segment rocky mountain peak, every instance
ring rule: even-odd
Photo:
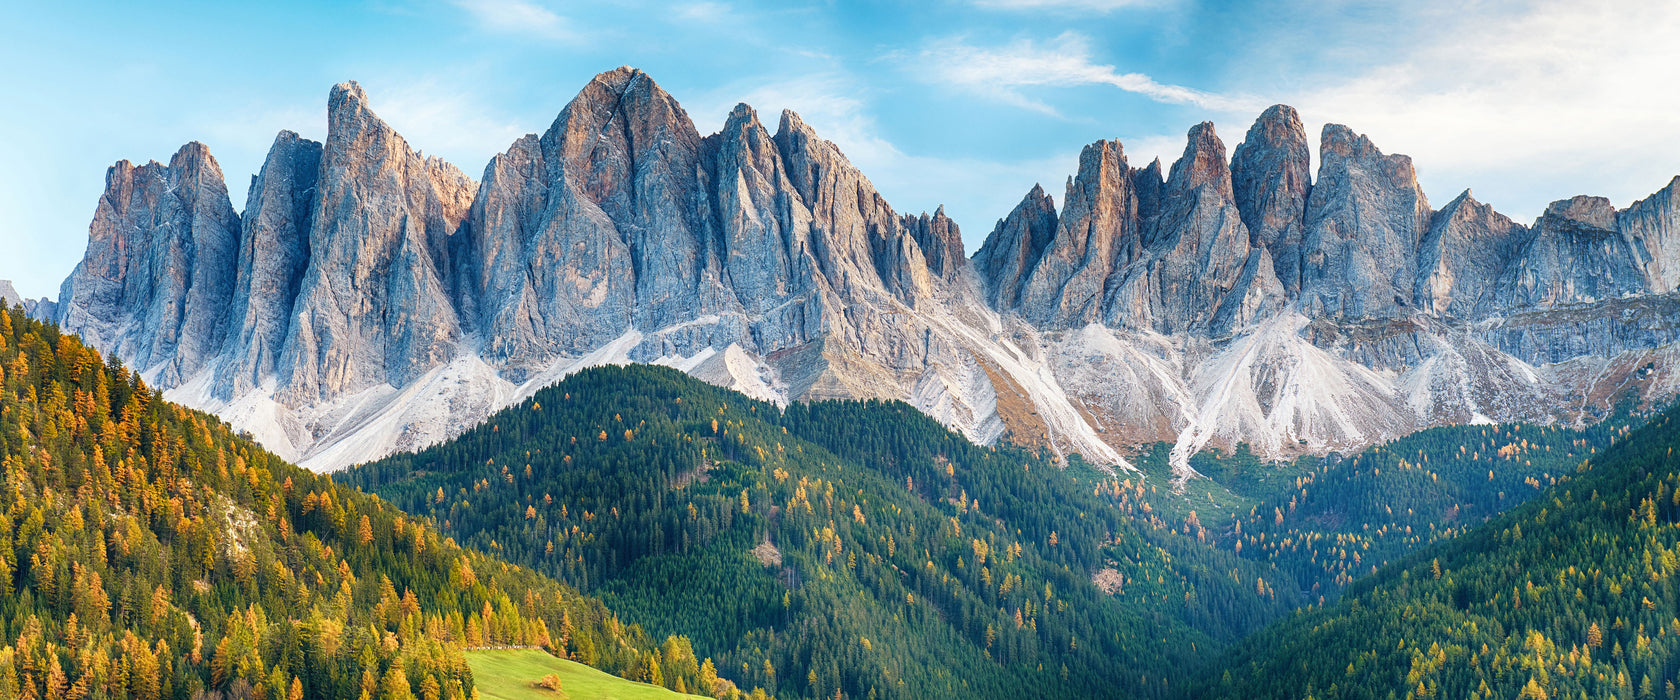
[[[1182,155],[1173,165],[1166,183],[1168,196],[1185,196],[1200,187],[1210,184],[1221,198],[1232,199],[1231,171],[1227,165],[1225,146],[1216,134],[1213,122],[1203,122],[1189,129],[1186,146]]]
[[[189,144],[166,163],[113,165],[90,231],[88,254],[64,285],[58,317],[98,348],[116,353],[179,400],[216,411],[285,456],[327,469],[444,439],[573,369],[599,362],[663,362],[769,401],[833,397],[904,399],[982,443],[1007,438],[1122,466],[1117,449],[1152,440],[1177,440],[1171,463],[1182,469],[1203,444],[1249,444],[1265,456],[1352,449],[1442,421],[1555,419],[1548,396],[1604,396],[1620,370],[1575,372],[1572,358],[1649,350],[1680,339],[1671,325],[1616,311],[1680,284],[1680,181],[1620,212],[1600,198],[1566,199],[1525,229],[1465,193],[1433,214],[1406,156],[1386,155],[1348,127],[1326,126],[1315,184],[1302,120],[1284,104],[1265,110],[1230,154],[1210,123],[1192,127],[1177,161],[1132,168],[1118,140],[1086,145],[1061,204],[1035,184],[967,262],[959,229],[943,210],[900,215],[843,153],[791,110],[782,113],[772,135],[749,105],[734,106],[721,133],[700,137],[683,108],[647,75],[627,66],[594,76],[542,134],[522,137],[490,161],[478,183],[453,165],[415,150],[376,114],[366,92],[352,81],[332,88],[325,144],[282,131],[250,188],[243,217],[231,212],[219,167],[202,144]],[[1588,334],[1555,304],[1594,304]],[[973,265],[978,290],[962,276]]]
[[[1490,301],[1494,285],[1516,253],[1527,230],[1475,198],[1468,189],[1433,215],[1430,228],[1419,248],[1416,305],[1425,312],[1458,319],[1472,318],[1482,306]]]
[[[1133,187],[1138,201],[1138,210],[1141,227],[1146,231],[1150,230],[1148,223],[1159,215],[1165,191],[1165,168],[1158,156],[1146,167],[1132,172]]]
[[[1615,208],[1603,197],[1579,196],[1552,203],[1538,219],[1515,260],[1498,282],[1493,309],[1530,309],[1554,305],[1601,301],[1651,291],[1652,285],[1646,241],[1619,232]]]
[[[357,81],[349,80],[334,85],[329,94],[328,107],[329,113],[347,109],[367,109],[368,103],[367,95]]]
[[[10,280],[0,280],[0,300],[14,307],[21,307],[24,302],[23,297],[18,293]]]
[[[1248,131],[1244,141],[1235,148],[1231,167],[1235,202],[1254,243],[1267,249],[1274,263],[1276,275],[1288,294],[1295,294],[1300,288],[1301,243],[1306,205],[1311,186],[1310,152],[1304,128],[1295,109],[1286,105],[1274,105],[1261,114]]]
[[[737,104],[733,107],[726,120],[725,131],[730,131],[747,124],[759,125],[757,110],[748,104],[743,102]]]
[[[798,113],[790,109],[784,109],[780,114],[776,136],[780,140],[784,135],[801,134],[809,136],[816,134],[813,130],[805,124]]]
[[[430,156],[425,159],[426,170],[438,197],[442,210],[442,215],[451,232],[466,218],[479,184],[459,168],[438,156]]]
[[[931,216],[925,212],[918,217],[906,214],[902,216],[903,225],[921,249],[929,270],[936,276],[947,278],[954,277],[967,262],[958,225],[946,215],[942,204]]]
[[[218,398],[228,400],[248,392],[278,372],[280,357],[290,324],[292,308],[309,261],[309,236],[313,226],[316,193],[323,145],[290,131],[279,132],[260,171],[253,178],[242,219],[235,290],[231,302],[225,360],[217,366],[213,391]]]
[[[1580,227],[1602,231],[1613,231],[1616,227],[1616,210],[1607,198],[1595,196],[1579,195],[1569,199],[1554,201],[1546,209],[1541,217],[1555,220],[1557,225],[1563,225],[1572,228]]]
[[[1138,201],[1121,143],[1116,140],[1101,140],[1083,147],[1077,173],[1069,182],[1055,233],[1023,286],[1020,301],[1021,314],[1035,323],[1055,328],[1077,327],[1103,318],[1107,280],[1112,272],[1138,258],[1143,249],[1137,213]]]
[[[402,386],[452,356],[461,332],[451,297],[449,241],[463,208],[459,191],[465,187],[453,166],[428,162],[372,110],[362,88],[352,81],[336,85],[329,95],[328,134],[320,159],[309,239],[310,261],[300,285],[280,364],[281,401],[293,406],[307,405],[326,398],[382,385]]]
[[[68,331],[81,334],[96,347],[118,352],[137,367],[151,372],[151,380],[168,386],[193,373],[219,350],[225,334],[227,305],[232,293],[240,220],[230,204],[221,169],[204,143],[192,142],[178,149],[167,166],[153,162],[137,167],[123,160],[108,169],[105,188],[89,232],[89,245],[83,259],[61,287],[57,321]]]
[[[371,127],[382,130],[389,130],[372,110],[367,94],[357,82],[353,80],[335,84],[329,93],[328,104],[328,134],[336,132],[342,134],[351,130]],[[364,122],[373,122],[366,126],[360,126]]]
[[[988,298],[994,309],[1013,310],[1019,305],[1021,288],[1056,232],[1058,216],[1053,199],[1036,183],[1022,200],[1004,219],[999,220],[972,261],[982,280]]]
[[[1660,293],[1670,292],[1680,286],[1680,176],[1676,176],[1663,188],[1647,198],[1637,201],[1617,213],[1617,226],[1624,236],[1639,243],[1650,290]]]
[[[1320,153],[1321,158],[1329,158],[1333,156],[1349,159],[1381,158],[1383,153],[1365,135],[1356,133],[1350,128],[1342,124],[1327,123],[1322,127]]]
[[[184,145],[171,157],[169,165],[170,169],[180,169],[190,177],[198,177],[202,171],[212,171],[215,177],[221,177],[222,173],[220,167],[211,154],[207,145],[198,141],[191,141]]]
[[[776,132],[773,137],[779,148],[792,183],[808,206],[815,202],[817,195],[815,191],[816,179],[813,167],[828,157],[829,145],[792,110],[784,109],[780,116]],[[812,158],[812,151],[821,151],[822,155]]]
[[[1338,124],[1327,124],[1322,131],[1320,172],[1307,200],[1301,258],[1301,308],[1310,316],[1365,318],[1407,315],[1411,312],[1417,267],[1416,253],[1433,211],[1419,186],[1409,157],[1383,154],[1368,138]]]

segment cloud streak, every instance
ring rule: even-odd
[[[485,30],[499,33],[528,36],[533,38],[556,41],[576,41],[581,37],[567,19],[539,4],[522,0],[451,0],[454,5],[468,12]]]
[[[1102,85],[1116,88],[1160,103],[1188,105],[1219,112],[1254,111],[1264,106],[1252,98],[1219,94],[1178,85],[1162,83],[1143,73],[1121,71],[1114,66],[1094,61],[1089,39],[1077,33],[1067,32],[1047,42],[1022,39],[1000,47],[983,47],[971,45],[961,38],[938,39],[928,43],[913,59],[914,69],[927,81],[969,91],[1020,107],[1060,117],[1053,107],[1024,93],[1022,88]]]
[[[1043,10],[1105,13],[1125,8],[1148,7],[1165,4],[1167,0],[974,0],[974,6],[989,9],[1016,10]]]

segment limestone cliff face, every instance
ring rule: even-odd
[[[1128,265],[1142,255],[1143,243],[1139,224],[1138,203],[1131,172],[1119,141],[1100,141],[1085,147],[1080,157],[1078,174],[1068,182],[1064,205],[1054,234],[1020,290],[1020,315],[1039,325],[1054,328],[1072,328],[1102,319],[1106,282],[1113,271]]]
[[[230,204],[220,168],[206,146],[195,141],[181,148],[166,166],[155,162],[137,167],[125,160],[108,169],[105,188],[89,230],[89,246],[83,259],[61,287],[56,319],[66,331],[82,334],[93,346],[116,353],[166,386],[193,374],[219,351],[225,335],[225,321],[234,284],[240,221]]]
[[[1428,228],[1431,212],[1426,196],[1418,186],[1410,157],[1384,154],[1368,139],[1341,125],[1325,125],[1320,148],[1322,163],[1307,203],[1302,250],[1300,304],[1306,315],[1342,318],[1361,318],[1408,315],[1413,309],[1418,245]]]
[[[1624,395],[1657,402],[1680,392],[1680,180],[1622,211],[1592,196],[1555,202],[1532,226],[1518,225],[1467,193],[1432,212],[1406,155],[1387,155],[1345,126],[1325,127],[1315,182],[1301,118],[1287,105],[1266,110],[1231,155],[1210,122],[1190,128],[1181,157],[1133,169],[1117,140],[1085,147],[1060,207],[1036,185],[966,260],[960,229],[941,209],[917,215],[896,211],[844,154],[792,111],[780,114],[772,133],[749,105],[733,108],[721,132],[702,137],[677,101],[640,70],[621,68],[596,75],[541,133],[520,138],[488,163],[478,184],[448,162],[422,156],[376,114],[355,82],[332,89],[324,144],[281,132],[237,216],[206,147],[190,143],[167,164],[113,166],[90,229],[88,252],[53,301],[28,305],[121,357],[179,400],[217,412],[284,456],[325,470],[442,440],[578,368],[606,362],[659,362],[768,401],[844,398],[902,399],[982,443],[1006,439],[1124,469],[1123,453],[1155,440],[1173,441],[1172,462],[1188,478],[1188,457],[1206,446],[1247,444],[1266,457],[1353,449],[1432,425],[1478,420],[1593,421]]]
[[[362,88],[352,81],[334,87],[329,100],[327,139],[322,151],[309,240],[310,257],[293,309],[293,316],[281,354],[280,393],[283,403],[296,407],[383,384],[402,386],[453,356],[461,332],[450,294],[448,238],[460,224],[460,192],[469,182],[438,163],[429,164],[371,110]]]
[[[534,363],[558,353],[581,352],[619,336],[634,325],[657,325],[675,318],[693,305],[699,270],[703,268],[707,213],[699,185],[699,137],[687,116],[670,96],[639,71],[620,69],[599,75],[569,104],[542,138],[523,138],[488,165],[470,216],[472,260],[468,283],[478,302],[477,328],[491,357],[521,363]]]
[[[901,216],[900,225],[916,243],[924,258],[930,274],[946,280],[955,279],[967,262],[959,226],[945,214],[944,207],[940,205],[931,216],[925,212],[918,217],[907,213]]]
[[[811,216],[794,193],[775,141],[759,121],[756,112],[746,104],[736,105],[720,134],[708,138],[714,197],[713,206],[719,225],[720,253],[726,283],[746,313],[757,314],[773,311],[786,298],[811,284],[801,271],[808,270]]]
[[[1478,308],[1484,304],[1491,306],[1497,282],[1528,233],[1526,229],[1473,198],[1467,190],[1433,215],[1430,228],[1420,246],[1418,254],[1418,276],[1414,286],[1417,308],[1426,313],[1450,318],[1467,319],[1476,317]]]
[[[1283,290],[1275,278],[1274,265],[1264,247],[1253,245],[1235,202],[1231,171],[1228,167],[1224,147],[1210,122],[1191,128],[1183,155],[1174,164],[1162,190],[1158,212],[1145,223],[1147,246],[1139,261],[1122,270],[1106,308],[1106,322],[1170,334],[1190,332],[1221,335],[1254,322],[1262,313],[1276,310],[1284,301]]]
[[[935,284],[950,285],[966,266],[958,228],[941,211],[921,218],[898,215],[832,143],[822,139],[793,112],[782,113],[775,135],[768,132],[748,105],[735,107],[721,132],[701,139],[678,104],[642,72],[625,68],[598,75],[566,108],[546,135],[522,140],[489,164],[468,223],[467,299],[464,303],[493,361],[507,363],[513,372],[533,371],[567,355],[579,355],[629,333],[640,336],[629,355],[641,360],[689,356],[706,348],[736,344],[762,356],[808,345],[825,336],[843,342],[825,347],[859,350],[880,320],[860,310],[895,301],[913,307],[932,298]]]
[[[214,392],[226,400],[252,390],[278,371],[281,352],[290,328],[292,305],[297,297],[310,256],[309,238],[314,219],[315,196],[323,145],[283,130],[277,137],[260,172],[251,184],[241,230],[235,286],[229,308],[225,361],[216,369]]]
[[[1676,176],[1663,189],[1617,213],[1617,229],[1635,251],[1643,269],[1647,288],[1652,292],[1665,293],[1680,287],[1680,176]]]
[[[1250,128],[1244,141],[1235,150],[1231,167],[1236,204],[1255,244],[1265,248],[1272,258],[1277,278],[1287,293],[1294,294],[1300,290],[1301,244],[1304,233],[1306,204],[1311,188],[1310,151],[1304,128],[1296,111],[1287,105],[1276,105],[1266,110]]]
[[[973,259],[972,264],[986,286],[987,299],[993,308],[1006,311],[1017,309],[1020,303],[1021,286],[1035,268],[1058,227],[1058,216],[1052,198],[1037,184],[1005,218],[999,221]]]
[[[1643,292],[1647,288],[1638,251],[1616,228],[1616,211],[1606,198],[1578,196],[1552,203],[1536,223],[1532,236],[1526,241],[1515,262],[1500,279],[1495,296],[1495,307],[1501,309],[1523,309],[1610,299]]]
[[[829,285],[844,297],[870,289],[881,289],[911,305],[930,296],[926,260],[915,240],[903,227],[890,206],[861,172],[830,142],[822,138],[795,113],[783,111],[775,138],[793,190],[811,215],[812,250],[819,272]]]
[[[1191,129],[1184,152],[1163,182],[1159,161],[1142,170],[1129,169],[1119,143],[1105,140],[1085,147],[1077,176],[1070,182],[1065,207],[1058,218],[1048,198],[1037,188],[993,231],[974,263],[996,308],[1013,312],[1046,329],[1070,329],[1092,322],[1169,334],[1191,332],[1218,335],[1253,322],[1262,314],[1280,308],[1285,299],[1266,248],[1253,243],[1237,207],[1225,149],[1210,122]]]

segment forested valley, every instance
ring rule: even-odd
[[[446,445],[348,470],[337,477],[431,520],[467,544],[543,571],[602,598],[619,613],[657,634],[681,634],[739,680],[788,697],[924,697],[940,694],[1177,697],[1196,689],[1192,679],[1219,665],[1220,651],[1295,609],[1330,604],[1350,582],[1415,549],[1446,540],[1535,495],[1639,421],[1627,411],[1586,431],[1527,426],[1464,426],[1429,430],[1355,456],[1304,457],[1286,464],[1266,464],[1246,453],[1200,455],[1194,464],[1206,477],[1178,483],[1165,468],[1166,445],[1138,457],[1139,472],[1106,473],[1074,458],[1065,466],[1013,446],[978,447],[902,403],[824,401],[778,409],[658,366],[586,369]]]
[[[1300,610],[1280,624],[1240,644],[1221,673],[1207,674],[1199,696],[1235,698],[1674,698],[1680,666],[1680,586],[1680,459],[1674,452],[1680,441],[1680,409],[1671,409],[1575,468],[1523,505],[1461,535],[1413,552],[1349,586],[1337,604]]]
[[[1594,427],[1479,425],[1430,429],[1360,453],[1265,463],[1243,449],[1197,455],[1190,479],[1167,469],[1165,444],[1133,457],[1138,471],[1112,472],[1011,446],[979,447],[901,402],[823,401],[778,408],[658,366],[603,367],[579,372],[452,441],[324,477],[282,462],[213,416],[171,405],[132,372],[49,326],[0,308],[0,698],[473,698],[476,685],[464,654],[488,646],[536,647],[641,682],[713,697],[854,698],[923,697],[1670,697],[1680,672],[1675,574],[1680,504],[1670,413],[1639,414],[1631,402]]]
[[[740,682],[772,689],[779,697],[924,697],[957,693],[989,697],[1169,696],[1206,650],[1227,644],[1298,604],[1288,584],[1263,566],[1170,530],[1145,526],[1111,503],[1112,478],[1095,472],[1075,474],[1020,450],[979,448],[903,403],[822,402],[777,409],[657,366],[595,368],[573,376],[448,444],[345,471],[338,478],[433,520],[471,546],[498,553],[601,595],[612,608],[657,634],[682,632]]]

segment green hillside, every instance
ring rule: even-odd
[[[459,546],[429,525],[375,498],[281,461],[211,416],[168,403],[136,375],[56,330],[0,306],[0,617],[0,698],[185,700],[189,698],[468,698],[475,681],[462,649],[490,644],[539,645],[613,672],[629,673],[659,644],[637,627],[622,624],[599,602],[553,580]]]
[[[1123,481],[1082,466],[1064,470],[1023,451],[978,447],[902,403],[822,402],[777,409],[658,366],[596,368],[572,376],[449,443],[346,471],[337,477],[432,521],[464,543],[531,566],[602,597],[623,616],[658,635],[682,635],[734,680],[788,697],[1009,697],[1168,696],[1209,650],[1230,643],[1300,603],[1294,582],[1169,527],[1151,527],[1113,497]],[[670,686],[670,664],[652,652],[629,678],[649,681],[655,668]]]
[[[0,309],[0,695],[0,698],[381,697],[464,698],[483,686],[468,648],[530,645],[650,685],[728,697],[739,683],[787,697],[1177,697],[1189,693],[1366,697],[1468,693],[1514,696],[1528,685],[1563,694],[1665,691],[1675,671],[1661,651],[1680,625],[1661,623],[1673,542],[1653,533],[1616,539],[1572,508],[1567,526],[1555,515],[1645,436],[1626,415],[1581,432],[1528,426],[1465,426],[1428,431],[1358,454],[1267,464],[1244,452],[1196,457],[1200,478],[1175,489],[1160,448],[1138,458],[1141,474],[1105,474],[1074,457],[1066,468],[1016,448],[979,448],[903,403],[819,402],[778,409],[660,367],[603,368],[578,374],[451,442],[324,478],[282,462],[211,416],[169,404],[131,373],[50,326]],[[1527,560],[1484,571],[1475,562],[1515,557],[1476,524],[1532,516],[1516,532],[1546,530],[1545,547],[1629,559],[1553,571]],[[1467,623],[1448,634],[1433,612],[1417,621],[1433,596],[1445,596]],[[1672,482],[1648,493],[1659,520],[1676,507]],[[1229,683],[1198,684],[1234,644]],[[1492,608],[1517,593],[1525,618]],[[1597,626],[1599,643],[1559,641]],[[1583,458],[1597,455],[1595,468],[1564,482]],[[1542,500],[1502,519],[1497,514],[1535,497]]]
[[[1312,600],[1334,600],[1345,586],[1416,549],[1451,538],[1536,496],[1644,419],[1625,410],[1599,424],[1580,430],[1518,424],[1432,428],[1364,451],[1349,458],[1303,458],[1294,462],[1292,470],[1281,470],[1285,487],[1259,500],[1226,522],[1208,525],[1217,531],[1213,541],[1256,561],[1272,563],[1296,579]],[[1207,460],[1210,476],[1225,479],[1239,459]]]
[[[1530,502],[1454,538],[1426,547],[1350,586],[1340,604],[1303,612],[1243,643],[1202,694],[1208,697],[1251,698],[1623,698],[1674,697],[1680,650],[1680,589],[1675,578],[1680,563],[1680,458],[1673,454],[1680,437],[1680,409],[1670,409],[1565,475]]]
[[[471,651],[465,655],[476,681],[480,700],[673,700],[702,697],[674,692],[660,686],[629,681],[576,662],[557,658],[540,650],[512,649]],[[541,684],[550,675],[560,683],[557,691]]]

